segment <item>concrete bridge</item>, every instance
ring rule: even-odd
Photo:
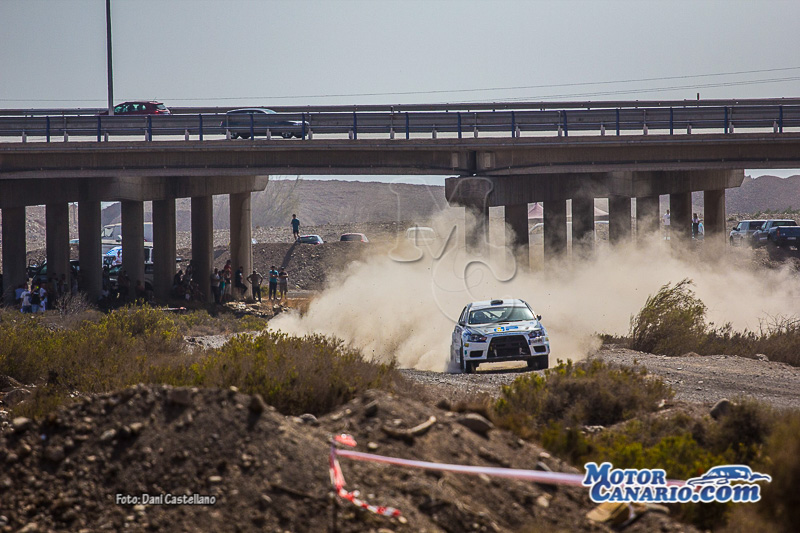
[[[67,202],[78,202],[81,268],[85,290],[93,297],[101,292],[100,201],[122,201],[124,266],[133,281],[144,279],[143,236],[143,201],[153,201],[155,290],[159,299],[168,296],[175,263],[175,198],[192,198],[192,255],[203,292],[207,294],[212,255],[212,195],[229,193],[231,202],[231,254],[234,264],[250,272],[250,193],[265,188],[269,174],[334,175],[338,174],[445,175],[448,202],[475,210],[482,222],[469,240],[479,243],[488,225],[488,207],[502,206],[518,245],[527,246],[527,203],[544,201],[544,240],[546,257],[566,250],[566,200],[572,200],[572,237],[578,251],[588,251],[593,231],[593,198],[609,198],[609,232],[613,243],[631,235],[631,200],[635,198],[637,229],[658,227],[658,195],[669,195],[673,227],[689,228],[692,191],[704,191],[706,239],[723,239],[725,227],[724,190],[741,185],[744,168],[800,168],[800,102],[781,100],[700,105],[690,102],[677,110],[658,102],[603,109],[570,107],[566,110],[514,108],[499,116],[496,111],[421,111],[411,119],[411,111],[349,112],[307,108],[299,115],[310,123],[301,140],[232,140],[220,127],[219,113],[160,117],[156,128],[149,117],[99,117],[78,113],[55,118],[13,112],[0,120],[0,160],[0,208],[2,212],[3,271],[6,289],[15,287],[25,279],[25,206],[46,204],[47,260],[57,274],[69,272]],[[131,140],[131,124],[145,121],[144,139]],[[217,124],[209,131],[192,132],[188,124]],[[34,119],[47,125],[46,135],[29,127]],[[68,129],[87,122],[98,128]],[[50,142],[60,132],[66,142]],[[183,127],[183,139],[173,139]],[[376,127],[388,116],[392,122]]]

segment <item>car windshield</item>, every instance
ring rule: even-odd
[[[340,240],[343,241],[361,241],[362,237],[358,234],[345,234],[341,236]]]
[[[495,307],[473,310],[469,312],[469,324],[474,325],[516,321],[531,320],[535,319],[532,313],[527,307],[515,306],[498,306]]]
[[[788,226],[794,226],[798,225],[794,222],[796,221],[788,220],[780,220],[782,221],[777,221],[772,225],[776,227],[781,226],[779,227]]]

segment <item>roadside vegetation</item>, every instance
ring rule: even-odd
[[[621,339],[605,339],[621,343],[634,350],[671,356],[679,356],[691,351],[701,355],[724,354],[753,357],[757,354],[764,354],[772,361],[782,362],[795,366],[800,366],[800,318],[778,316],[763,318],[757,330],[734,331],[729,323],[719,327],[706,322],[706,307],[691,290],[692,280],[685,279],[673,285],[667,283],[654,295],[650,296],[638,314],[632,318],[628,337]]]
[[[212,329],[218,333],[220,326],[233,332],[244,327],[261,330],[265,323],[262,319],[250,318],[242,320],[223,318],[221,324],[200,312],[175,316],[150,307],[127,307],[104,314],[94,314],[73,327],[62,328],[43,317],[10,312],[0,312],[0,373],[25,384],[36,384],[32,397],[13,408],[14,416],[40,417],[84,394],[109,392],[140,383],[161,383],[176,386],[221,387],[235,386],[244,392],[261,394],[267,402],[285,414],[323,414],[346,402],[365,389],[391,385],[397,377],[395,366],[368,362],[360,352],[345,347],[341,342],[320,336],[292,337],[272,332],[236,336],[218,350],[188,349],[183,336]]]

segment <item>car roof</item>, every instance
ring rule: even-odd
[[[252,113],[259,112],[268,113],[273,114],[271,113],[276,113],[275,111],[267,108],[241,108],[227,111],[227,114],[234,113],[245,113],[254,112]]]
[[[527,307],[526,302],[520,299],[499,299],[495,300],[478,301],[470,303],[470,309],[481,309],[495,307],[500,305],[509,306],[514,306]]]
[[[129,104],[159,104],[163,105],[163,102],[157,101],[152,100],[154,101],[136,100],[138,101],[127,101],[116,105],[115,107],[120,105]]]
[[[300,238],[309,237],[311,237],[322,238],[318,235],[312,234],[309,234],[305,235],[301,235]]]
[[[364,236],[364,234],[362,233],[358,233],[350,232],[348,233],[343,233],[342,236],[349,235],[355,235]]]

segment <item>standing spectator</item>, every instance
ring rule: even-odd
[[[273,299],[277,299],[277,289],[279,274],[274,265],[270,267],[269,276],[269,281],[268,298],[271,302]]]
[[[235,287],[237,291],[237,297],[240,299],[244,298],[247,290],[247,286],[243,283],[244,279],[243,267],[240,266],[235,273]]]
[[[218,304],[220,303],[220,293],[221,277],[219,273],[219,269],[215,268],[213,272],[210,276],[211,288],[215,303]]]
[[[668,208],[665,213],[662,217],[662,222],[664,229],[665,240],[670,240],[670,211]]]
[[[295,241],[299,239],[300,234],[299,230],[300,224],[299,218],[298,220],[295,213],[292,216],[291,225],[292,229],[293,237]]]
[[[279,290],[280,300],[288,299],[288,274],[283,266],[281,268],[279,274]]]
[[[263,277],[255,270],[253,270],[252,274],[246,279],[251,283],[253,298],[260,302],[262,301],[261,292],[261,284],[263,281]]]
[[[232,267],[231,260],[227,260],[225,265],[223,268],[222,276],[224,281],[224,292],[222,292],[221,300],[224,303],[226,299],[226,295],[232,297]]]
[[[32,311],[31,298],[31,294],[26,285],[21,295],[21,313],[31,313]]]
[[[19,286],[15,291],[15,304],[19,306],[21,305],[22,298],[22,294],[25,290],[26,284],[24,283],[19,285]]]
[[[700,221],[699,217],[697,213],[693,213],[692,222],[692,238],[696,239],[698,235],[699,231]]]
[[[40,304],[40,299],[39,286],[34,286],[30,294],[31,309],[31,313],[35,313],[39,312]]]
[[[118,277],[118,284],[120,296],[123,301],[126,302],[128,301],[130,294],[131,282],[130,278],[127,273],[127,270],[124,270]]]
[[[48,293],[43,283],[43,285],[39,288],[40,304],[40,312],[44,313],[48,305]]]

